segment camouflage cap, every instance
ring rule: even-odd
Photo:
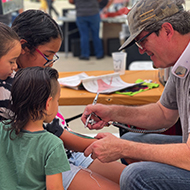
[[[134,39],[148,26],[167,17],[169,17],[175,14],[181,10],[181,7],[176,4],[176,0],[140,0],[134,5],[129,13],[128,12],[127,18],[129,27],[130,35],[130,36],[119,49],[120,50],[121,50],[133,44],[134,43]]]

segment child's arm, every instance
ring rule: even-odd
[[[96,139],[86,138],[78,136],[69,132],[70,131],[64,130],[60,137],[60,138],[64,143],[65,148],[71,150],[77,151],[80,152],[84,152],[85,149],[92,143],[98,139]]]
[[[64,190],[62,179],[62,173],[57,173],[59,174],[50,175],[46,175],[46,189],[49,190]]]
[[[54,118],[52,122],[44,126],[46,130],[52,133],[60,138],[64,143],[65,148],[71,150],[77,151],[80,152],[84,152],[84,151],[90,144],[96,140],[97,139],[89,139],[81,137],[78,136],[71,133],[65,129],[65,131],[63,128],[60,123],[62,123],[63,120],[65,124],[65,122],[64,119],[60,117],[60,114],[58,118]]]

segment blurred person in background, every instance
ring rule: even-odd
[[[59,14],[55,7],[53,5],[54,0],[47,0],[48,8],[48,12],[51,17],[52,17],[52,12],[53,10],[55,14],[58,18],[59,16]]]
[[[100,14],[99,1],[97,0],[69,0],[69,3],[74,4],[76,8],[77,18],[76,22],[79,30],[80,35],[80,39],[81,55],[79,59],[82,60],[89,60],[90,54],[90,48],[89,44],[90,40],[90,34],[92,35],[93,45],[95,53],[96,58],[101,60],[104,56],[103,45],[101,40],[99,36],[100,26],[101,19],[100,18]]]

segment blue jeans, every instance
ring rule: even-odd
[[[77,18],[76,22],[79,30],[80,36],[81,55],[83,57],[89,57],[90,55],[90,48],[89,44],[90,40],[90,34],[91,32],[93,43],[93,45],[96,57],[101,57],[104,55],[102,42],[100,38],[99,39],[100,21],[100,15],[98,12],[98,14],[90,16],[85,16],[77,17]]]
[[[182,136],[169,135],[157,134],[148,134],[138,133],[128,132],[124,134],[121,138],[126,140],[130,140],[130,141],[146,143],[155,144],[162,144],[177,143],[181,143],[182,141]]]
[[[190,171],[184,170],[173,166],[160,163],[152,162],[137,162],[139,163],[135,163],[131,164],[124,169],[121,175],[120,180],[120,189],[123,190],[189,190],[190,188]]]
[[[154,190],[158,189],[165,190],[173,189],[180,190],[190,190],[190,171],[189,171],[172,166],[160,163],[152,162],[137,162],[132,164],[131,164],[124,169],[121,175],[120,182],[120,186],[121,190],[148,190]],[[120,138],[137,142],[157,144],[180,143],[182,142],[182,136],[175,136],[156,134],[146,134],[132,133],[130,132],[125,134]]]

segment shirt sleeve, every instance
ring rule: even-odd
[[[166,85],[164,89],[164,91],[161,96],[160,101],[163,106],[169,109],[175,110],[178,109],[177,100],[176,94],[176,90],[175,85],[176,85],[175,76],[174,76],[171,74],[168,81],[167,81]]]
[[[70,170],[70,166],[66,155],[64,147],[62,142],[60,142],[60,144],[55,147],[50,153],[48,156],[47,160],[46,161],[45,170],[45,174],[47,175],[51,175],[64,172],[65,171],[66,171]]]

